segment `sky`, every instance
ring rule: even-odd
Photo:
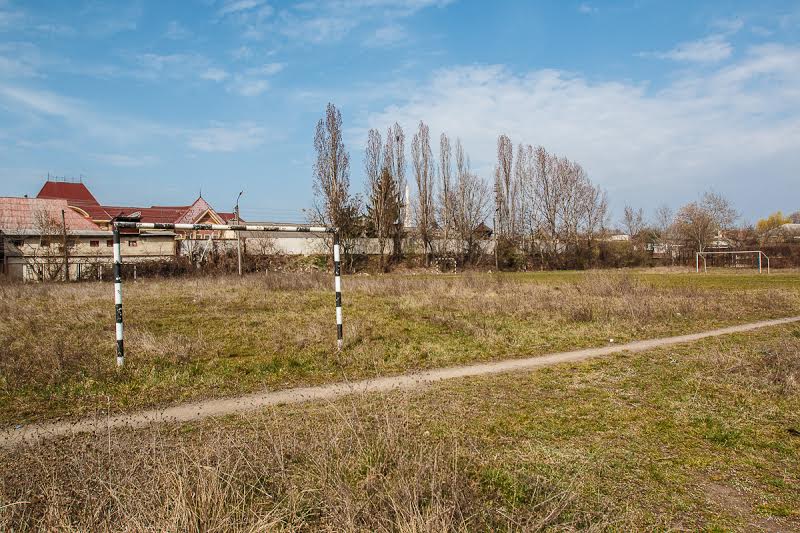
[[[581,163],[593,181],[608,191],[614,222],[627,204],[652,212],[662,204],[677,208],[711,189],[728,197],[748,223],[777,210],[800,211],[800,3],[793,1],[570,1],[346,0],[286,2],[263,0],[202,0],[135,2],[0,0],[0,196],[36,195],[47,175],[83,179],[102,203],[118,205],[188,205],[200,193],[219,210],[230,210],[242,189],[241,214],[247,220],[303,220],[303,209],[312,206],[313,129],[330,101],[342,111],[353,192],[363,192],[363,152],[368,130],[401,123],[409,140],[420,119],[430,126],[432,140],[442,132],[461,140],[476,171],[487,180],[492,179],[498,134],[508,134],[514,143],[537,145]]]

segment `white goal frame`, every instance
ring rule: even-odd
[[[768,275],[770,272],[770,259],[762,250],[746,250],[742,251],[712,251],[696,252],[696,272],[700,273],[700,260],[702,257],[703,263],[703,271],[707,273],[707,266],[706,255],[729,255],[752,254],[757,254],[758,260],[758,270],[759,274],[763,272],[763,259],[766,259],[766,271]]]
[[[116,362],[119,367],[124,366],[125,356],[123,337],[122,279],[121,275],[122,259],[120,240],[120,229],[182,230],[241,231],[316,233],[333,234],[334,287],[336,312],[337,350],[341,350],[343,346],[343,329],[339,232],[337,228],[326,226],[286,226],[278,225],[272,226],[239,224],[229,225],[207,224],[155,223],[146,223],[114,220],[112,224],[113,238],[114,274],[115,322],[116,340]]]

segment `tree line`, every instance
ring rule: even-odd
[[[544,147],[520,143],[516,147],[505,133],[498,137],[494,179],[491,185],[472,170],[469,157],[460,139],[441,132],[438,141],[438,158],[434,158],[430,128],[421,120],[411,135],[409,150],[410,161],[406,162],[406,133],[397,122],[383,132],[373,128],[368,131],[363,159],[365,182],[363,194],[351,192],[349,155],[343,143],[341,112],[330,103],[315,132],[314,195],[313,221],[338,227],[346,256],[352,258],[358,238],[366,236],[376,239],[382,268],[404,258],[403,246],[412,239],[418,242],[426,266],[437,256],[453,257],[463,264],[492,260],[498,268],[582,268],[605,265],[644,264],[655,248],[663,250],[673,259],[712,247],[722,231],[731,230],[739,217],[732,205],[720,194],[709,192],[675,212],[663,205],[648,219],[642,210],[627,206],[616,227],[628,237],[623,243],[614,243],[607,192],[592,182],[584,168],[577,162],[548,152]],[[757,225],[762,234],[789,219],[778,212]],[[485,244],[488,232],[495,232],[488,260]]]

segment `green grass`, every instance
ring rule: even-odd
[[[183,425],[75,437],[0,453],[0,509],[6,502],[31,502],[0,510],[0,526],[54,528],[207,529],[336,530],[630,530],[785,531],[800,529],[800,439],[788,430],[800,428],[800,327],[784,326],[661,349],[545,368],[537,371],[443,382],[420,391],[340,399],[334,403],[282,406],[256,413]]]
[[[144,280],[124,286],[127,359],[123,372],[114,367],[112,286],[108,284],[0,286],[0,423],[10,424],[63,416],[84,416],[111,403],[115,409],[130,409],[174,403],[188,399],[234,395],[259,389],[314,384],[487,360],[530,356],[564,350],[698,331],[752,320],[800,314],[800,273],[762,275],[724,272],[704,275],[637,271],[629,272],[552,272],[517,274],[470,274],[454,276],[352,276],[344,279],[346,349],[336,353],[331,280],[327,275],[277,275],[185,280]]]

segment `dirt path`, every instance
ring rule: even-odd
[[[746,332],[762,328],[796,322],[800,322],[800,316],[751,323],[685,335],[632,342],[627,344],[615,345],[542,355],[528,358],[444,368],[352,382],[342,382],[319,386],[273,391],[265,391],[233,398],[198,401],[164,408],[141,411],[105,418],[84,419],[72,422],[57,422],[36,424],[0,431],[0,447],[7,447],[48,438],[80,433],[120,428],[139,428],[158,423],[178,423],[247,412],[268,406],[333,399],[352,394],[419,388],[438,381],[456,378],[502,373],[533,369],[562,363],[581,361],[624,351],[636,352],[735,333]]]

